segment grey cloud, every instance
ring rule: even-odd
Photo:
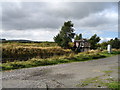
[[[79,23],[80,26],[84,26],[84,27],[98,27],[98,26],[101,26],[102,27],[103,25],[108,25],[109,26],[109,25],[115,25],[118,23],[117,21],[118,18],[117,18],[117,15],[115,15],[116,17],[112,18],[111,17],[110,18],[105,16],[93,15],[87,17],[88,17],[81,20]],[[110,19],[111,18],[111,19]]]
[[[95,3],[89,2],[90,3],[86,2],[85,3],[71,2],[73,3],[69,2],[67,3],[63,3],[65,4],[61,5],[62,3],[59,5],[61,6],[56,6],[59,8],[52,8],[48,7],[50,8],[46,11],[48,14],[52,14],[52,15],[61,17],[66,18],[80,19],[88,16],[89,14],[94,13],[100,12],[104,10],[104,9],[111,8],[111,6],[115,4],[116,3],[103,3],[93,2]],[[53,12],[50,11],[53,10]]]
[[[86,17],[87,17],[91,14],[95,13],[100,12],[111,7],[113,5],[115,5],[115,3],[81,3],[73,3],[67,2],[69,3],[64,3],[58,4],[56,7],[52,6],[52,4],[48,3],[38,3],[24,2],[22,3],[17,3],[19,4],[13,3],[2,3],[2,23],[3,29],[8,30],[22,30],[31,29],[48,28],[53,28],[53,30],[60,27],[66,19],[77,20],[81,20]],[[90,25],[90,23],[87,24]],[[100,24],[99,22],[98,24]]]

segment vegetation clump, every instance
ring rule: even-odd
[[[15,47],[3,47],[2,50],[2,60],[3,58],[2,62],[4,63],[8,61],[12,61],[19,60],[17,61],[21,60],[19,61],[25,61],[29,59],[38,57],[43,59],[52,57],[53,56],[59,56],[69,54],[73,52],[69,49],[63,49],[59,47],[44,47],[46,48],[40,47],[24,47],[20,46],[22,47],[17,46]]]
[[[17,60],[13,62],[7,61],[7,62],[2,64],[2,66],[1,66],[3,70],[9,70],[23,68],[34,67],[38,66],[51,65],[63,63],[75,62],[80,61],[84,61],[96,59],[97,61],[97,59],[106,57],[115,55],[117,55],[115,54],[119,52],[120,54],[120,50],[117,50],[113,51],[114,53],[109,54],[105,51],[100,51],[94,50],[93,52],[92,50],[92,54],[90,50],[90,52],[85,52],[76,54],[72,53],[66,55],[60,56],[54,56],[50,58],[43,59],[39,58],[33,58],[26,61],[19,61]]]

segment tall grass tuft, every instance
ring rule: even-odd
[[[37,58],[35,57],[44,59],[46,58],[49,58],[53,56],[57,56],[66,55],[71,53],[73,52],[69,49],[66,50],[59,47],[44,47],[46,48],[40,47],[3,47],[2,50],[2,55],[3,63],[7,62],[8,61],[20,60],[21,61],[25,60],[25,61],[32,58]]]

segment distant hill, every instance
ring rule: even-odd
[[[43,42],[48,43],[49,41],[38,41],[26,40],[22,39],[18,40],[12,40],[0,39],[0,42],[5,43],[9,42],[13,42],[26,43],[42,43]],[[50,40],[50,43],[54,43],[52,42]]]
[[[12,40],[0,39],[0,41],[4,43],[5,42],[19,42],[23,43],[28,42],[26,43],[31,42],[33,41],[28,40]]]

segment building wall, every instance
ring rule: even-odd
[[[77,50],[81,52],[88,51],[90,50],[90,43],[86,41],[76,41],[74,43],[74,47],[77,49],[79,49]]]

